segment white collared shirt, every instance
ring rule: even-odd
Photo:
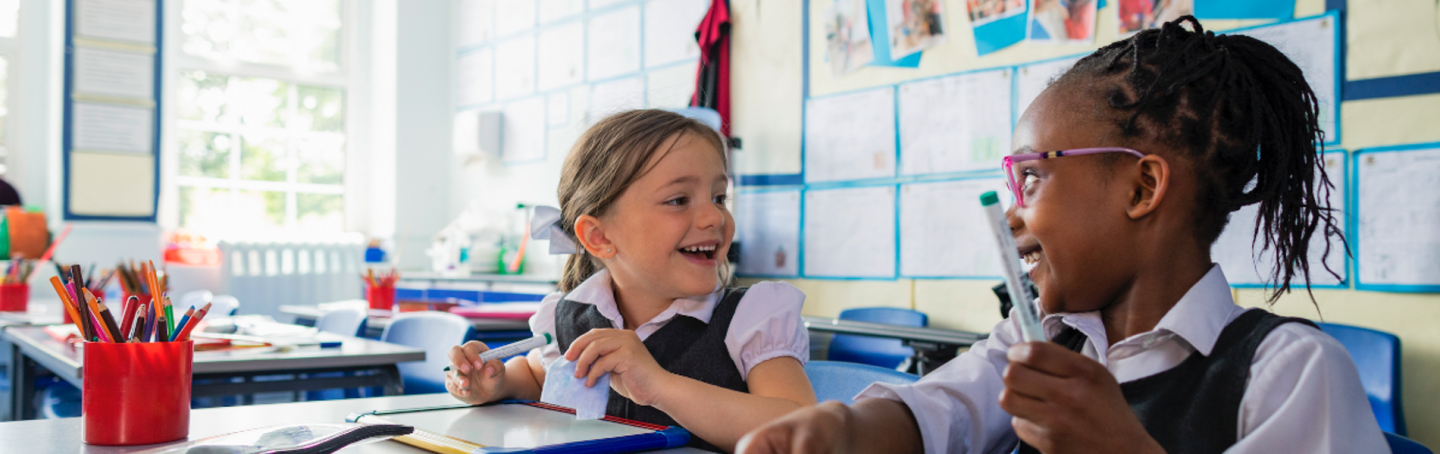
[[[751,286],[741,298],[726,334],[725,343],[729,354],[744,379],[754,366],[770,359],[785,356],[794,357],[803,365],[809,359],[809,337],[800,315],[805,297],[804,293],[788,283],[766,281]],[[562,297],[576,303],[591,304],[617,329],[624,329],[625,323],[615,301],[609,270],[601,270],[580,284],[568,294],[557,292],[546,296],[529,322],[533,333],[555,333],[555,309]],[[668,308],[634,330],[642,342],[678,315],[690,316],[708,324],[722,293],[718,291],[702,297],[676,299]],[[557,342],[540,349],[542,363],[546,368],[563,354]]]
[[[1390,451],[1370,407],[1353,362],[1342,345],[1323,332],[1301,324],[1287,322],[1274,329],[1257,347],[1239,411],[1237,441],[1227,453],[1305,452],[1310,453],[1377,453]],[[998,404],[1008,347],[1022,340],[1014,316],[997,324],[988,338],[912,385],[872,384],[857,398],[887,398],[904,402],[916,417],[927,453],[1009,453],[1019,441],[1011,426],[1011,418]],[[1175,368],[1194,352],[1209,355],[1223,328],[1246,310],[1233,303],[1228,283],[1217,264],[1190,289],[1152,330],[1110,345],[1098,312],[1051,314],[1042,319],[1047,338],[1053,338],[1067,324],[1089,337],[1080,353],[1103,364],[1121,384]]]

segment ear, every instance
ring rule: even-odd
[[[1127,215],[1132,219],[1137,219],[1147,216],[1158,208],[1164,199],[1172,182],[1170,178],[1171,174],[1168,163],[1163,157],[1152,154],[1140,159],[1136,166],[1135,183],[1130,203],[1127,209]]]
[[[616,255],[614,244],[604,233],[601,220],[591,215],[581,215],[575,222],[575,232],[580,244],[590,255],[602,259],[609,259]]]

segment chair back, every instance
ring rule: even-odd
[[[1401,376],[1400,339],[1393,334],[1361,327],[1328,323],[1319,323],[1322,330],[1340,342],[1346,349],[1358,369],[1362,384],[1381,429],[1402,436],[1407,434],[1401,402]]]
[[[227,317],[235,315],[240,305],[239,301],[236,297],[229,295],[215,295],[211,301],[211,308],[207,315],[214,315],[220,317]],[[196,306],[197,309],[203,306],[203,304]]]
[[[343,308],[324,313],[316,320],[315,327],[321,331],[348,336],[362,337],[366,328],[367,310],[359,308]]]
[[[1384,434],[1387,442],[1393,454],[1432,454],[1432,451],[1419,443],[1407,438],[1387,431]]]
[[[829,346],[828,360],[854,362],[889,368],[895,368],[914,354],[912,349],[904,345],[901,340],[856,335],[835,334]],[[839,315],[839,319],[845,320],[887,324],[910,327],[925,327],[928,323],[928,317],[924,313],[908,309],[877,307],[875,308],[858,308],[845,310]]]
[[[405,313],[391,320],[381,335],[382,341],[418,348],[425,351],[427,358],[423,361],[407,362],[398,364],[403,380],[405,394],[445,393],[443,368],[449,365],[448,352],[451,347],[462,344],[471,334],[473,327],[469,320],[457,315],[433,311]]]
[[[816,393],[818,402],[836,400],[848,405],[854,402],[854,396],[874,382],[897,384],[908,384],[919,380],[918,376],[886,368],[850,362],[824,361],[810,361],[805,366],[805,371]]]

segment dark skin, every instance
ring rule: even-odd
[[[1096,119],[1094,106],[1103,98],[1084,87],[1056,85],[1046,90],[1023,115],[1014,133],[1015,153],[1122,145],[1146,153],[1144,159],[1122,154],[1088,155],[1016,163],[1017,183],[1025,188],[1026,208],[1013,207],[1006,213],[1021,253],[1039,253],[1040,259],[1032,273],[1046,313],[1099,311],[1110,343],[1153,330],[1160,320],[1212,267],[1208,244],[1201,244],[1194,235],[1197,183],[1188,161],[1165,145],[1141,138],[1122,141],[1110,119]],[[999,396],[1001,408],[1013,416],[1012,426],[1022,440],[1046,453],[1156,453],[1165,451],[1148,435],[1123,397],[1113,375],[1098,362],[1051,342],[1015,343],[1006,354],[1010,362],[1002,377],[1007,388]],[[738,452],[749,454],[793,452],[921,452],[923,447],[916,419],[905,404],[887,399],[864,399],[849,407],[832,402],[798,411],[751,432],[740,442]]]

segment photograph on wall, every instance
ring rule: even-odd
[[[850,73],[872,62],[875,57],[869,27],[869,20],[864,0],[835,0],[824,15],[827,46],[827,59],[831,67],[833,75],[839,77]]]
[[[886,0],[886,17],[888,25],[891,58],[899,59],[945,42],[944,11],[944,0]]]
[[[967,10],[978,55],[983,56],[1017,43],[1025,39],[1026,31],[1026,14],[1028,10],[1026,0],[966,0]]]
[[[967,0],[967,5],[970,22],[973,28],[1002,19],[1025,13],[1026,9],[1026,0]]]
[[[1118,0],[1118,17],[1119,37],[1127,37],[1145,29],[1158,28],[1166,22],[1172,21],[1184,15],[1192,15],[1194,11],[1194,0]]]
[[[1087,44],[1092,42],[1094,37],[1097,9],[1097,0],[1034,0],[1028,18],[1028,40],[1033,42],[1069,44]]]

